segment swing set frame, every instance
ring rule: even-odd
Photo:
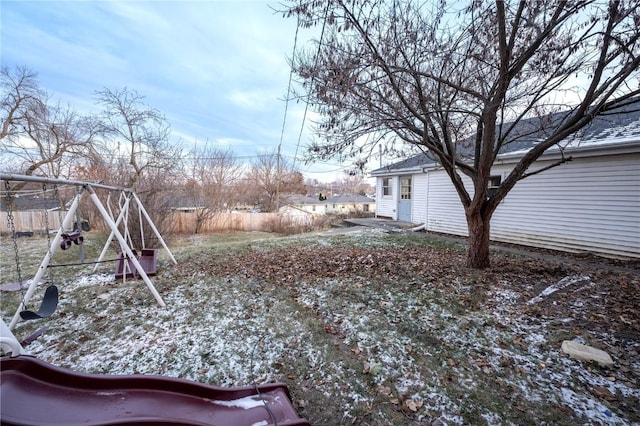
[[[121,251],[127,261],[125,265],[130,262],[139,276],[144,282],[159,305],[165,307],[165,303],[142,266],[132,248],[127,242],[125,237],[128,233],[127,226],[125,221],[125,236],[119,229],[120,223],[128,214],[132,199],[138,209],[141,221],[143,216],[173,263],[178,264],[146,210],[132,188],[112,186],[91,182],[33,176],[14,174],[0,173],[0,181],[12,181],[31,182],[56,185],[72,185],[78,188],[71,204],[50,246],[17,309],[8,327],[2,322],[2,335],[13,330],[20,319],[20,312],[25,309],[45,273],[56,250],[60,245],[64,233],[71,229],[77,209],[84,195],[88,193],[91,200],[108,226],[111,232],[99,258],[95,263],[93,271],[97,269],[98,264],[102,262],[110,244],[114,238],[118,241]],[[118,216],[115,220],[96,194],[96,189],[104,189],[110,191],[117,191],[124,195],[125,199]],[[95,262],[85,262],[90,264]]]

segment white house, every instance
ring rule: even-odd
[[[360,213],[375,213],[376,206],[376,202],[374,199],[358,194],[348,194],[346,195],[339,195],[327,198],[324,203],[327,214],[347,214],[359,212]]]
[[[326,212],[324,201],[320,201],[318,197],[313,197],[295,194],[283,198],[284,207],[290,207],[294,210],[305,212],[315,215],[324,215]]]
[[[309,197],[305,196],[289,197],[286,201],[286,205],[280,209],[280,213],[292,216],[304,216],[333,214],[371,213],[375,213],[376,203],[374,199],[358,194],[348,194],[346,195],[336,195],[320,201],[318,197]]]
[[[491,224],[491,240],[576,252],[590,252],[602,255],[640,258],[640,100],[623,113],[596,119],[590,127],[573,139],[562,143],[565,155],[573,157],[571,161],[524,179],[517,183],[494,213]],[[426,225],[426,230],[464,236],[468,235],[463,207],[447,174],[430,156],[423,154],[376,170],[372,174],[376,179],[377,201],[377,216]],[[492,169],[492,184],[499,185],[521,157],[536,141],[532,140],[527,147],[520,144],[519,150],[500,154]],[[556,148],[550,150],[532,165],[530,171],[538,170],[552,164],[560,158],[560,150]],[[472,188],[470,180],[464,179],[466,188]]]

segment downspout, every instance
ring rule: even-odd
[[[416,227],[412,228],[410,228],[410,231],[417,232],[415,231],[420,231],[426,229],[426,221],[425,223]]]

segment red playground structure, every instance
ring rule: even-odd
[[[1,424],[6,426],[31,425],[69,426],[126,425],[278,425],[283,426],[310,425],[307,421],[299,417],[292,405],[286,385],[278,383],[254,386],[226,388],[210,386],[182,379],[145,375],[94,375],[80,373],[54,366],[31,356],[21,355],[17,357],[1,357],[0,362],[1,377],[0,392],[0,408]]]

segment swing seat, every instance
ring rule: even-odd
[[[49,327],[45,325],[45,326],[41,327],[22,340],[20,343],[23,348],[25,348],[36,340],[42,335],[49,329]]]
[[[137,259],[142,267],[143,271],[149,276],[157,275],[157,264],[158,254],[156,249],[142,249],[141,253],[139,256],[136,250],[132,250]],[[115,277],[118,279],[123,277],[128,278],[137,278],[139,275],[132,261],[127,258],[125,254],[121,252],[118,257],[118,262],[116,265]]]
[[[36,319],[47,318],[51,316],[55,311],[57,307],[58,301],[58,288],[54,285],[50,285],[52,286],[47,287],[43,300],[37,312],[26,310],[20,312],[20,317],[24,320],[32,320]]]
[[[68,233],[64,233],[61,235],[62,239],[60,244],[61,250],[66,250],[70,248],[73,243],[79,245],[83,243],[84,239],[79,229],[77,229],[72,232]]]

